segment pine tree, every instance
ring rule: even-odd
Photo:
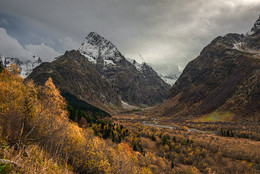
[[[163,136],[163,145],[166,145],[167,143],[167,137],[165,136]]]
[[[121,143],[121,138],[118,134],[118,143]]]
[[[234,137],[234,135],[231,129],[231,137]]]
[[[140,149],[140,152],[143,153],[144,152],[142,146],[143,145],[139,145]]]
[[[133,150],[133,151],[137,151],[136,143],[135,145],[134,143]]]
[[[174,163],[175,162],[171,161],[171,168],[174,168]]]
[[[151,141],[156,141],[155,135],[153,134],[151,138],[153,140]]]
[[[1,62],[0,64],[0,73],[1,73],[4,67],[3,66]]]

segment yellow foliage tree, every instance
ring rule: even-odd
[[[22,128],[23,117],[22,116],[22,109],[21,104],[24,103],[23,91],[25,87],[23,83],[22,82],[22,78],[9,72],[9,70],[5,69],[4,68],[0,74],[0,121],[1,127],[0,129],[2,136],[12,143],[15,143],[19,136]],[[15,68],[15,66],[11,66],[11,68]]]

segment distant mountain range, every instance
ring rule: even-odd
[[[259,17],[250,31],[246,35],[233,33],[225,35],[224,37],[219,36],[203,49],[198,57],[190,62],[188,64],[181,75],[171,89],[169,97],[165,102],[154,109],[152,113],[157,113],[157,115],[165,115],[177,117],[180,116],[197,116],[213,112],[214,111],[223,112],[229,112],[235,116],[234,119],[238,116],[255,116],[260,119],[260,62],[260,17]]]
[[[163,81],[172,86],[177,80],[180,74],[176,74],[166,75],[158,74]],[[149,65],[148,65],[144,62],[141,64],[137,62],[136,61],[136,60],[128,58],[126,58],[127,60],[135,66],[137,70],[141,72],[143,74],[145,74],[145,70],[146,68],[144,67],[149,67]]]
[[[33,71],[27,78],[33,79],[37,84],[43,84],[49,76],[53,79],[55,85],[60,89],[62,93],[68,93],[88,103],[101,108],[107,112],[112,113],[126,105],[145,106],[151,106],[162,102],[167,98],[170,87],[153,69],[152,67],[145,63],[141,64],[138,64],[134,61],[125,58],[118,50],[115,45],[98,34],[92,31],[85,39],[81,46],[78,50],[67,51],[64,55],[57,58],[51,63],[46,62],[36,67]]]
[[[22,61],[18,58],[14,58],[6,57],[2,55],[1,56],[0,63],[5,67],[9,68],[11,64],[16,64],[18,67],[20,71],[20,74],[22,78],[26,78],[33,70],[36,67],[42,63],[42,61],[40,57],[35,55],[30,60]]]

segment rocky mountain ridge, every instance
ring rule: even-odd
[[[141,63],[139,63],[135,60],[133,59],[127,58],[127,62],[128,61],[134,65],[138,71],[142,73],[144,76],[147,69],[148,66],[148,69],[152,67],[150,66],[146,63],[145,62]],[[171,86],[176,82],[180,74],[178,74],[164,75],[157,73],[159,76],[163,81]]]
[[[153,113],[158,113],[170,116],[198,116],[216,111],[223,112],[229,112],[236,116],[252,116],[259,115],[260,109],[260,53],[259,40],[260,38],[259,25],[260,18],[259,18],[250,32],[245,35],[233,33],[218,37],[202,50],[199,56],[195,59],[188,63],[180,77],[171,89],[169,97],[164,103],[153,110]]]
[[[35,67],[39,66],[42,62],[41,58],[39,56],[35,55],[33,56],[31,60],[21,61],[20,59],[16,58],[4,57],[6,56],[1,55],[0,63],[4,66],[2,67],[10,67],[11,64],[16,64],[18,67],[20,71],[20,74],[22,78],[26,78],[33,70]]]

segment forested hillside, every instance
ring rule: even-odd
[[[121,141],[113,144],[112,139],[104,140],[95,135],[93,129],[87,126],[83,129],[73,122],[68,119],[67,104],[53,83],[50,77],[43,86],[36,86],[30,81],[23,81],[16,66],[12,65],[10,73],[8,69],[1,69],[0,78],[0,138],[1,142],[0,159],[0,171],[7,173],[16,171],[22,173],[112,173],[150,173],[149,164],[155,163],[151,166],[157,166],[166,172],[170,172],[171,168],[166,159],[148,154],[144,156],[140,153],[135,151],[125,142]],[[119,125],[113,125],[114,130],[120,130]],[[155,160],[161,163],[152,162]]]

